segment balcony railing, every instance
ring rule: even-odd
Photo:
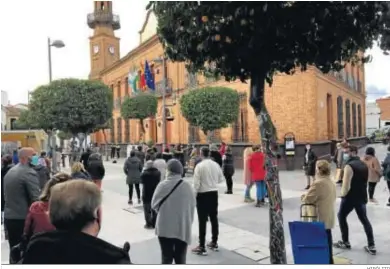
[[[109,11],[96,11],[96,12],[88,14],[87,17],[87,22],[89,27],[93,29],[98,24],[105,24],[112,25],[113,29],[116,30],[120,29],[120,19],[118,15],[114,15]]]
[[[164,80],[162,80],[160,81],[155,83],[155,93],[159,95],[162,95],[164,88]],[[167,81],[166,85],[165,94],[168,95],[172,94],[173,90],[173,84],[172,79],[168,78]]]

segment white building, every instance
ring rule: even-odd
[[[366,105],[366,134],[368,135],[374,131],[378,129],[384,125],[381,121],[380,118],[380,110],[376,103],[377,102],[367,102]]]
[[[5,130],[6,122],[6,109],[5,107],[9,104],[8,93],[5,91],[1,90],[1,130]]]

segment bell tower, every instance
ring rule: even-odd
[[[120,29],[120,23],[119,16],[112,13],[112,1],[94,1],[94,12],[87,15],[87,22],[89,27],[94,30],[93,34],[90,38],[90,54],[91,68],[89,78],[92,79],[99,79],[99,72],[119,60],[120,56],[119,52],[120,46],[120,39],[115,36],[114,31]]]

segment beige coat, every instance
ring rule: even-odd
[[[301,200],[305,204],[313,204],[316,206],[318,218],[318,221],[324,222],[326,229],[332,229],[335,224],[335,211],[336,191],[336,187],[334,183],[329,176],[321,176],[317,175],[316,179],[309,189],[307,193],[303,195]],[[307,213],[311,215],[314,213],[313,212]]]
[[[371,182],[379,182],[380,178],[382,175],[381,165],[376,157],[369,155],[366,155],[360,159],[368,166],[369,175],[368,173],[368,181]]]
[[[248,161],[249,157],[253,152],[252,148],[248,147],[244,150],[243,155],[243,167],[244,173],[243,171],[244,179],[243,177],[244,184],[248,186],[249,185],[251,184],[251,175],[250,170],[248,166]]]

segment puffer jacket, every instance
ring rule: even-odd
[[[123,169],[127,177],[126,180],[126,184],[140,184],[141,182],[141,172],[143,168],[143,165],[139,159],[135,156],[133,157],[129,157],[125,162]]]

